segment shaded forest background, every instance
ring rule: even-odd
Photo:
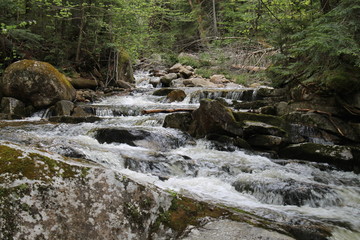
[[[1,0],[0,5],[0,74],[13,62],[22,59],[34,59],[49,62],[64,72],[71,75],[75,72],[98,78],[105,78],[114,64],[158,54],[170,64],[179,61],[178,54],[185,51],[203,55],[197,62],[183,57],[182,61],[199,67],[210,65],[207,59],[207,52],[224,53],[245,50],[251,53],[261,53],[272,52],[266,75],[271,79],[274,86],[282,86],[286,84],[304,84],[316,91],[328,94],[337,93],[347,94],[360,90],[360,0],[97,0]],[[220,58],[231,57],[218,54]]]

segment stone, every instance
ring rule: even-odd
[[[71,116],[74,117],[83,118],[92,116],[92,114],[87,112],[81,107],[78,106],[74,108],[72,113]]]
[[[250,145],[251,146],[260,148],[273,149],[277,149],[283,142],[283,138],[278,136],[266,135],[255,135],[248,138],[246,138],[246,140]]]
[[[79,117],[69,116],[53,116],[55,117],[50,117],[49,120],[51,122],[59,123],[63,123],[76,124],[85,122],[92,123],[103,120],[100,117],[92,116]]]
[[[202,99],[200,102],[200,107],[192,113],[193,121],[189,130],[190,134],[195,137],[200,138],[205,136],[209,134],[216,134],[225,135],[242,136],[243,131],[239,122],[237,122],[231,110],[223,105],[218,101],[206,99]]]
[[[226,78],[224,75],[212,75],[210,78],[210,82],[214,83],[215,84],[219,84],[227,83],[231,82],[227,79]]]
[[[176,64],[171,67],[170,66],[169,72],[172,73],[178,73],[183,66],[182,64],[178,63],[176,63]]]
[[[252,121],[245,120],[243,123],[244,136],[245,138],[253,135],[263,134],[264,135],[272,135],[281,137],[285,137],[287,135],[286,131],[280,128],[263,122]]]
[[[356,142],[360,142],[360,138],[356,131],[348,124],[339,118],[325,114],[321,114],[313,112],[304,112],[306,113],[299,112],[295,112],[288,114],[284,118],[291,123],[295,123],[316,128],[325,131],[341,138],[347,139]],[[336,139],[333,140],[336,141]]]
[[[192,121],[192,117],[191,113],[174,113],[166,116],[164,120],[163,127],[169,128],[173,128],[181,130],[185,132],[188,131],[190,125]]]
[[[0,80],[0,88],[4,96],[11,97],[18,99],[25,103],[27,105],[32,105],[36,108],[44,108],[54,104],[61,100],[67,100],[71,101],[75,99],[76,93],[74,88],[64,75],[48,63],[31,60],[21,60],[10,65],[5,71],[3,76]]]
[[[167,93],[167,100],[170,102],[180,102],[184,100],[186,96],[186,94],[183,90],[179,89],[171,91],[168,95]]]
[[[53,114],[55,116],[69,116],[71,115],[74,108],[74,103],[70,101],[65,100],[61,100],[54,105],[54,109]]]
[[[218,86],[218,85],[213,83],[206,79],[197,77],[195,78],[193,78],[187,79],[183,81],[184,85],[188,87],[188,86],[201,87],[217,88]]]
[[[286,158],[297,159],[328,163],[347,168],[351,168],[355,166],[359,167],[360,163],[358,156],[358,150],[349,146],[331,145],[325,145],[313,143],[302,143],[298,144],[293,144],[286,147],[280,150],[279,153],[280,157]]]
[[[166,96],[170,93],[176,89],[172,88],[160,88],[162,89],[158,89],[153,92],[153,95],[156,96]]]
[[[170,228],[154,230],[155,220],[171,206],[172,196],[164,191],[143,185],[122,174],[94,163],[55,156],[52,160],[50,152],[46,154],[28,148],[28,146],[8,146],[0,145],[0,186],[1,191],[0,198],[0,239],[91,239],[95,240],[108,239],[150,239],[154,231],[162,240]],[[24,153],[19,149],[27,149]]]
[[[244,112],[233,112],[233,114],[236,120],[237,121],[241,122],[246,121],[250,121],[261,122],[281,128],[285,129],[287,124],[285,120],[279,117],[271,115],[260,114]]]
[[[167,74],[164,76],[160,78],[160,83],[161,83],[163,87],[168,87],[170,86],[172,81],[178,78],[178,77],[176,73],[170,73],[168,74]]]
[[[9,97],[5,97],[1,99],[0,112],[6,114],[14,116],[19,116],[15,118],[27,117],[30,116],[33,111],[32,106],[30,106],[26,107],[24,103],[17,99]]]

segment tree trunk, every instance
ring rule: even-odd
[[[320,0],[320,3],[321,9],[324,14],[328,13],[331,9],[330,2],[330,0]]]
[[[217,22],[216,9],[216,0],[212,0],[213,8],[213,19],[214,31],[214,35],[217,36],[218,34]]]
[[[80,64],[80,60],[81,48],[83,38],[83,34],[85,23],[85,13],[84,6],[81,4],[80,14],[80,18],[79,33],[77,45],[76,56],[75,61],[78,66]]]

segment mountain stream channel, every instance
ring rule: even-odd
[[[165,190],[217,205],[241,209],[258,216],[278,222],[292,222],[298,224],[313,222],[322,226],[331,226],[332,236],[328,239],[360,239],[360,175],[352,172],[344,172],[325,164],[292,160],[272,159],[262,155],[238,149],[234,151],[219,151],[207,139],[194,139],[179,130],[162,127],[166,113],[142,114],[142,110],[161,109],[196,109],[199,105],[199,88],[182,88],[188,95],[182,102],[168,103],[164,97],[151,95],[155,89],[149,83],[151,77],[145,72],[138,71],[136,75],[137,83],[136,89],[128,95],[107,97],[94,103],[85,103],[86,107],[92,108],[102,120],[94,123],[58,124],[49,123],[40,124],[43,112],[25,120],[20,126],[8,126],[1,129],[0,143],[5,141],[43,148],[50,152],[69,156],[75,154],[126,175],[137,181],[152,185]],[[135,140],[131,143],[101,143],[94,138],[96,129],[125,129],[132,132],[146,133],[143,139]],[[229,94],[229,101],[237,97]],[[208,239],[215,239],[214,235]],[[302,191],[305,195],[299,196]],[[301,202],[297,197],[302,197]]]

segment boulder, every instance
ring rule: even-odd
[[[178,78],[177,74],[175,73],[170,73],[168,74],[167,74],[164,76],[160,78],[160,81],[163,87],[168,87],[172,84],[171,83],[173,80]]]
[[[179,73],[182,78],[186,78],[186,79],[193,75],[193,69],[189,67],[183,66],[182,64],[178,63],[174,65],[169,69],[170,74],[171,73]]]
[[[50,117],[49,120],[51,122],[59,123],[63,123],[76,124],[85,122],[92,123],[99,121],[103,120],[102,119],[98,117],[94,116],[79,117],[69,116],[53,116],[55,117]]]
[[[210,82],[214,83],[215,84],[221,84],[227,83],[231,82],[227,79],[226,78],[224,75],[212,75],[210,78]]]
[[[177,89],[172,91],[168,94],[167,95],[167,100],[170,102],[180,102],[184,100],[186,96],[186,94],[183,90]]]
[[[74,103],[70,101],[65,100],[61,100],[54,105],[54,109],[53,114],[55,116],[70,116],[74,108]]]
[[[192,117],[191,113],[174,113],[166,116],[164,120],[163,127],[173,128],[181,130],[185,132],[188,131],[190,125],[192,121]]]
[[[322,114],[311,112],[293,112],[284,116],[284,117],[288,122],[293,123],[301,124],[302,125],[316,128],[332,134],[334,135],[339,137],[332,140],[335,142],[341,141],[340,137],[341,138],[356,142],[360,142],[360,137],[354,129],[348,124],[339,118],[326,114]]]
[[[13,117],[17,118],[26,117],[30,116],[33,111],[33,107],[31,106],[26,107],[24,103],[17,99],[9,97],[5,97],[1,99],[0,112],[4,114],[12,115]],[[18,117],[14,117],[16,116],[18,116]]]
[[[357,167],[360,165],[358,153],[358,149],[353,147],[348,146],[332,145],[325,145],[313,143],[302,143],[290,145],[279,151],[280,157],[305,160],[335,164],[335,165],[348,168]]]
[[[286,131],[280,128],[263,122],[259,122],[255,121],[244,120],[243,122],[244,138],[249,137],[253,135],[260,135],[258,134],[267,135],[272,135],[281,137],[285,137],[287,135]]]
[[[190,87],[204,87],[215,88],[219,87],[218,85],[211,82],[207,79],[196,77],[197,78],[192,78],[184,80],[183,83],[185,86]]]
[[[215,100],[203,99],[200,102],[200,107],[192,113],[193,122],[190,127],[189,132],[191,135],[199,138],[203,137],[209,134],[214,134],[236,136],[242,137],[243,131],[239,122],[237,122],[231,110],[223,105],[219,102]]]
[[[47,63],[33,60],[23,60],[11,64],[5,71],[2,79],[0,79],[0,88],[4,96],[17,98],[26,104],[30,104],[37,108],[43,108],[52,105],[61,100],[67,100],[71,101],[75,99],[76,91],[66,77],[51,65]]]
[[[71,115],[73,117],[77,117],[81,118],[88,117],[92,116],[92,114],[84,110],[84,108],[78,106],[74,108]]]
[[[284,141],[282,137],[270,135],[255,135],[248,138],[246,138],[246,140],[250,145],[251,146],[258,148],[272,149],[277,150],[278,148],[283,142]]]
[[[176,89],[170,88],[160,88],[162,89],[155,90],[153,93],[154,96],[166,96],[171,92],[175,90]]]

